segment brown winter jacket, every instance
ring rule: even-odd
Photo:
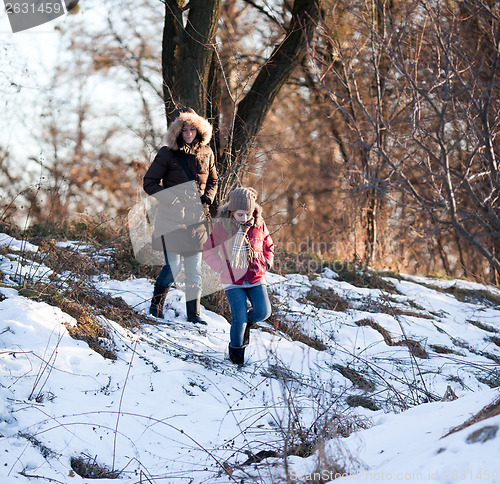
[[[195,180],[202,203],[212,204],[216,195],[218,183],[214,154],[209,145],[212,134],[212,127],[207,120],[193,112],[182,113],[171,124],[165,136],[165,145],[158,152],[151,165],[144,176],[143,185],[144,189],[149,195],[153,195],[165,189],[188,182],[190,179],[178,161],[179,156],[183,157]],[[167,249],[180,252],[200,251],[203,243],[206,239],[206,227],[201,223],[199,226],[191,226],[187,228],[185,244],[181,243],[179,247],[172,247]],[[197,130],[197,137],[192,147],[185,150],[181,140],[181,132],[184,125],[193,125]],[[153,237],[153,246],[154,250],[162,250],[162,243],[160,239]]]

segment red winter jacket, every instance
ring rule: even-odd
[[[262,209],[258,205],[254,213],[254,221],[247,233],[251,256],[247,269],[234,269],[231,265],[230,260],[234,238],[240,226],[231,216],[226,204],[219,209],[219,219],[215,224],[212,231],[203,247],[204,259],[211,268],[220,275],[222,284],[242,284],[246,280],[251,284],[258,282],[272,266],[274,258],[274,244],[266,225],[262,217]]]

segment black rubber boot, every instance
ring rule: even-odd
[[[186,301],[186,305],[187,319],[190,322],[197,324],[207,325],[207,322],[203,320],[200,316],[200,297],[192,300]]]
[[[153,295],[151,302],[151,305],[149,311],[152,316],[159,318],[164,318],[163,307],[170,287],[165,287],[155,283]]]
[[[238,347],[234,347],[230,345],[229,346],[229,357],[232,363],[239,365],[243,365],[244,363],[244,358],[245,346]]]

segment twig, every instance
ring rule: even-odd
[[[136,348],[138,343],[138,339],[136,339],[133,350],[132,349],[132,354],[124,383],[121,394],[119,404],[114,434],[113,445],[112,471],[115,471],[116,447],[117,443],[118,428],[120,419],[121,411],[125,389],[126,388],[132,366],[133,359],[136,353]]]

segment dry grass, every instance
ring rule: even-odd
[[[360,395],[351,395],[346,398],[346,403],[351,407],[361,407],[366,408],[373,411],[381,410],[376,403],[370,398],[366,396]]]
[[[466,341],[458,338],[453,337],[452,340],[453,344],[461,348],[463,348],[474,354],[476,354],[489,359],[497,364],[500,364],[500,358],[494,354],[487,351],[477,349]]]
[[[291,340],[302,343],[318,351],[325,351],[328,347],[322,342],[319,339],[313,338],[303,333],[301,329],[296,325],[291,325],[284,321],[279,321],[276,329],[290,337]]]
[[[57,224],[34,225],[23,234],[18,232],[15,238],[26,238],[35,245],[39,245],[44,253],[50,256],[44,259],[44,263],[52,267],[57,273],[57,264],[66,260],[71,263],[70,267],[75,266],[75,271],[84,274],[96,273],[100,271],[105,272],[115,279],[122,280],[132,276],[136,277],[155,278],[158,273],[158,267],[149,265],[139,264],[135,259],[132,246],[128,232],[126,219],[119,221],[115,220],[113,225],[106,223],[100,223],[82,215],[75,219]],[[94,247],[83,254],[79,251],[59,248],[55,245],[57,241],[66,241],[68,240],[78,241],[83,246]],[[105,250],[109,257],[104,258],[98,257]]]
[[[67,281],[69,286],[62,290],[56,284],[37,282],[33,283],[27,282],[19,291],[21,295],[37,301],[42,301],[57,307],[77,320],[77,325],[67,325],[68,333],[75,339],[86,341],[90,348],[109,359],[117,359],[114,351],[111,338],[105,326],[105,319],[113,320],[125,328],[134,329],[145,323],[150,323],[149,319],[137,313],[120,298],[114,298],[106,294],[101,293],[91,286],[87,286],[80,281],[75,282]]]
[[[487,374],[484,376],[478,376],[478,381],[487,385],[491,388],[496,388],[500,387],[500,372],[498,371],[487,371]]]
[[[339,275],[339,279],[349,283],[356,287],[372,289],[378,289],[387,293],[394,294],[399,293],[391,282],[386,281],[383,277],[376,273],[368,270],[360,270],[347,263],[344,269],[336,271]]]
[[[441,345],[433,344],[429,344],[430,348],[434,350],[436,353],[441,354],[453,354],[463,356],[463,354],[455,350],[445,347]]]
[[[50,268],[57,274],[65,273],[70,267],[72,274],[79,275],[93,276],[99,273],[98,267],[95,261],[87,255],[81,252],[64,248],[58,247],[56,239],[46,238],[32,242],[39,246],[39,251],[33,257],[34,261],[42,263]]]
[[[33,435],[28,433],[20,432],[19,437],[23,438],[29,441],[33,447],[35,447],[45,459],[53,458],[57,456],[57,454],[45,445]]]
[[[454,296],[458,301],[471,303],[472,304],[483,304],[487,306],[491,306],[496,307],[500,305],[500,296],[492,292],[485,289],[480,290],[463,288],[464,287],[453,286],[445,288],[428,283],[430,284],[421,284],[433,290]]]
[[[127,227],[125,220],[114,220],[113,224],[92,219],[92,218],[83,214],[78,214],[78,216],[54,223],[35,224],[30,226],[22,235],[34,243],[38,240],[42,239],[51,238],[58,240],[76,240],[88,244],[96,245],[112,239],[123,230],[118,227]],[[19,231],[15,237],[19,238]]]
[[[489,336],[488,339],[490,341],[496,345],[496,346],[500,347],[500,338],[495,336]]]
[[[336,364],[332,367],[346,378],[352,382],[356,387],[367,392],[371,392],[375,390],[375,384],[364,377],[357,371],[352,368]]]
[[[206,296],[202,297],[201,304],[207,309],[215,313],[220,315],[226,319],[231,324],[231,313],[230,306],[224,291],[221,290]]]
[[[100,354],[105,358],[116,360],[116,355],[112,349],[111,339],[109,334],[96,315],[92,306],[71,300],[64,295],[60,293],[56,286],[52,284],[43,284],[38,282],[34,284],[25,286],[18,291],[21,295],[37,301],[42,301],[53,306],[57,306],[63,311],[77,320],[76,326],[66,324],[68,332],[73,338],[87,342],[90,348]]]
[[[101,464],[97,463],[97,456],[92,458],[92,457],[86,455],[76,457],[72,457],[70,461],[71,469],[82,478],[93,479],[116,479],[120,476],[120,471],[111,470],[107,467]]]
[[[280,248],[276,248],[273,272],[281,275],[290,274],[315,275],[321,274],[327,267],[338,274],[339,280],[347,282],[357,287],[379,289],[389,293],[398,293],[392,283],[385,280],[382,275],[367,269],[361,261],[346,261],[325,259],[316,255],[303,252],[296,253],[288,252]],[[394,274],[386,274],[383,275],[389,275],[393,277],[398,277]]]
[[[427,319],[433,319],[433,316],[425,313],[397,308],[391,305],[389,301],[383,301],[371,299],[366,299],[363,303],[356,306],[357,310],[369,312],[374,313],[379,313],[388,314],[394,316],[404,316]]]
[[[500,331],[494,327],[480,321],[472,320],[468,320],[467,322],[480,329],[484,331],[490,332],[493,333],[500,333]]]
[[[493,401],[493,402],[486,406],[477,413],[467,420],[458,426],[454,427],[447,433],[443,437],[443,438],[469,427],[478,422],[491,418],[500,414],[500,397]]]
[[[321,273],[327,265],[326,261],[316,256],[301,252],[302,253],[294,253],[285,251],[281,247],[277,247],[275,251],[275,256],[273,268],[273,272],[283,275],[284,274],[297,274],[308,275]]]
[[[124,280],[132,276],[136,278],[142,278],[155,279],[158,275],[160,268],[159,266],[141,264],[136,260],[128,233],[118,233],[110,240],[100,246],[100,250],[109,248],[113,248],[107,261],[100,262],[98,266],[100,270],[108,274],[111,278],[119,280]]]
[[[332,481],[338,476],[338,477],[347,475],[346,467],[342,463],[338,462],[338,455],[340,452],[335,452],[335,455],[331,455],[326,449],[325,441],[317,445],[317,459],[316,468],[310,475],[311,479],[310,480],[316,484],[325,484]],[[351,457],[349,460],[352,461]]]
[[[286,320],[280,308],[278,297],[271,293],[270,298],[272,310],[272,315],[267,321],[273,325],[274,331],[279,331],[285,334],[293,341],[300,342],[310,347],[319,351],[325,351],[328,347],[323,342],[316,338],[313,338],[305,334],[298,323],[291,323]]]
[[[332,409],[328,414],[314,422],[311,426],[304,428],[297,427],[294,432],[296,434],[292,440],[295,444],[289,447],[287,454],[306,458],[309,457],[323,447],[325,442],[340,438],[347,438],[353,433],[370,427],[371,423],[364,417],[352,415],[348,416],[336,412]],[[330,461],[331,466],[335,463]]]
[[[428,354],[422,347],[418,341],[412,339],[408,339],[404,338],[398,341],[394,341],[388,332],[378,323],[371,319],[366,318],[361,320],[356,321],[355,324],[359,326],[367,326],[371,327],[377,331],[381,334],[383,338],[385,343],[389,346],[407,346],[413,356],[420,358],[425,359],[429,358]]]
[[[298,299],[298,302],[305,304],[311,304],[318,308],[334,311],[343,312],[347,311],[350,307],[349,302],[337,295],[332,289],[328,289],[317,286],[312,286],[310,291],[302,298]]]
[[[16,223],[12,222],[10,218],[5,216],[4,207],[0,207],[0,233],[5,233],[17,239],[23,238],[22,237],[23,232],[20,228]]]

